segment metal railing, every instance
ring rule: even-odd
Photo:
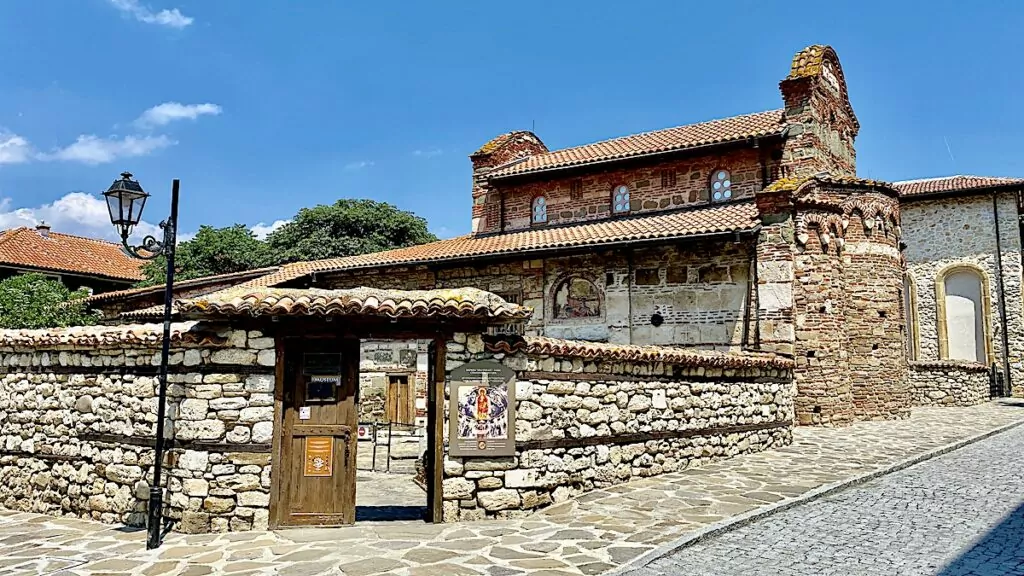
[[[425,426],[396,422],[359,422],[357,470],[392,472],[392,462],[396,463],[397,473],[414,473],[414,462],[425,448]],[[369,459],[364,457],[369,453]]]

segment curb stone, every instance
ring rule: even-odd
[[[743,527],[759,520],[865,483],[875,479],[907,468],[1015,428],[1024,425],[1024,419],[1014,422],[929,450],[910,458],[892,464],[871,472],[814,488],[797,497],[766,505],[715,523],[685,535],[646,553],[610,572],[605,573],[604,576],[628,576],[636,571],[635,576],[647,576],[646,566],[656,560],[720,535]]]

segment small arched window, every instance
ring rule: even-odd
[[[712,173],[710,183],[712,201],[724,201],[732,198],[731,181],[731,175],[728,170],[719,168]]]
[[[545,196],[538,196],[533,199],[532,206],[532,214],[531,219],[532,223],[537,224],[546,223],[548,219],[547,216],[547,205]]]
[[[628,213],[630,210],[630,189],[625,185],[619,185],[614,188],[612,196],[612,207],[613,213],[618,214]]]

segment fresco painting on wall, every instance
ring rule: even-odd
[[[571,277],[566,279],[559,285],[554,294],[555,306],[555,317],[560,319],[600,317],[601,311],[600,292],[594,283],[584,278],[578,277]]]

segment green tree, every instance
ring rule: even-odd
[[[355,255],[417,245],[437,240],[428,230],[426,220],[409,212],[400,210],[391,204],[369,200],[341,199],[331,205],[322,205],[301,209],[293,220],[268,236],[267,243],[272,254],[281,262],[322,259]]]
[[[175,261],[175,280],[182,280],[220,274],[238,272],[272,265],[278,259],[272,257],[266,244],[255,237],[246,226],[239,224],[223,228],[214,228],[210,226],[201,226],[195,236],[191,239],[180,243],[176,248]],[[166,274],[166,260],[163,256],[146,263],[142,270],[147,279],[138,285],[145,286],[165,283]]]
[[[67,302],[89,296],[86,290],[71,291],[62,283],[37,273],[14,275],[0,281],[0,328],[8,329],[65,327],[70,326],[94,324],[98,318],[93,314],[89,313],[81,302],[73,303]]]

